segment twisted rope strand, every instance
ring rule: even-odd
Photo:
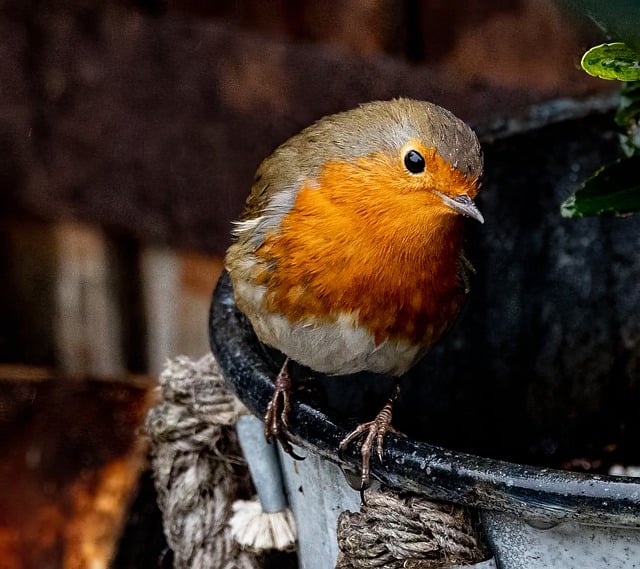
[[[248,475],[237,441],[234,425],[244,408],[227,388],[213,356],[208,355],[195,362],[185,357],[178,357],[168,362],[160,377],[159,403],[149,411],[146,422],[146,429],[151,441],[151,456],[158,501],[163,517],[163,524],[168,544],[174,553],[174,569],[259,569],[258,557],[252,553],[241,550],[231,535],[228,525],[233,503],[240,496],[243,484],[247,485]]]
[[[341,552],[335,569],[372,569],[376,568],[395,569],[431,569],[476,563],[489,557],[487,550],[481,540],[471,514],[466,508],[429,501],[415,495],[401,496],[388,491],[370,494],[360,513],[343,512],[338,521],[338,544]]]

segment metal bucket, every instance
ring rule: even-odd
[[[409,437],[386,436],[384,465],[372,460],[373,476],[387,486],[478,509],[498,568],[640,567],[640,480],[609,473],[640,462],[640,217],[561,219],[558,206],[584,178],[619,154],[612,112],[592,112],[595,105],[558,101],[528,110],[518,121],[510,117],[497,137],[495,127],[478,127],[485,155],[485,183],[478,202],[487,223],[471,228],[468,250],[478,272],[470,298],[454,331],[403,379],[403,391],[394,411],[394,425]],[[300,527],[299,552],[302,568],[329,568],[336,554],[335,519],[341,510],[359,508],[359,495],[348,487],[338,467],[337,444],[357,422],[371,418],[383,403],[390,384],[382,378],[361,374],[347,378],[316,377],[312,389],[296,393],[290,421],[293,435],[309,457],[294,467],[288,457],[282,457],[290,501]],[[214,293],[210,317],[210,346],[242,402],[262,417],[272,393],[272,381],[280,362],[279,355],[259,344],[247,320],[236,309],[229,280],[224,274]],[[359,461],[355,448],[344,457],[351,466]]]

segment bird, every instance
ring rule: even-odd
[[[299,459],[290,443],[289,417],[293,387],[288,367],[292,361],[324,375],[346,376],[363,371],[394,377],[394,389],[375,419],[359,425],[339,443],[340,452],[361,437],[360,493],[364,504],[364,491],[370,483],[372,451],[382,463],[384,436],[394,430],[392,423],[393,405],[400,391],[400,377],[416,364],[455,323],[468,292],[474,269],[465,254],[465,218],[485,223],[475,200],[480,188],[483,172],[483,156],[477,136],[469,126],[450,111],[434,103],[409,98],[369,101],[351,109],[320,118],[276,148],[258,167],[241,217],[234,224],[231,243],[225,255],[225,268],[231,280],[235,304],[248,319],[259,341],[282,352],[286,360],[274,380],[274,392],[264,417],[266,439],[279,441],[286,452]]]

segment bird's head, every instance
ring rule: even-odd
[[[443,108],[427,102],[404,99],[368,103],[358,108],[326,118],[301,133],[301,148],[308,157],[306,164],[307,184],[310,179],[329,196],[333,203],[347,203],[363,216],[387,215],[388,223],[394,223],[390,216],[399,215],[398,222],[413,220],[420,225],[446,225],[461,215],[483,222],[483,218],[474,201],[479,189],[482,172],[482,154],[477,137],[468,125]]]
[[[464,216],[483,222],[483,218],[474,201],[479,189],[483,161],[478,139],[469,126],[446,109],[431,103],[409,99],[395,99],[390,101],[373,101],[351,110],[324,117],[281,145],[260,167],[247,206],[246,221],[240,224],[235,233],[249,235],[254,246],[259,245],[270,228],[277,227],[303,194],[308,198],[304,205],[309,211],[330,205],[337,226],[342,215],[353,215],[381,233],[394,232],[405,240],[411,240],[426,232],[436,236],[438,229],[457,226]]]

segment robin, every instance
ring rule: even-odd
[[[368,371],[399,378],[429,351],[456,319],[468,289],[470,265],[463,253],[464,217],[484,221],[473,200],[478,193],[483,161],[479,143],[472,129],[447,110],[429,102],[401,98],[367,103],[354,109],[322,118],[278,147],[258,168],[244,213],[233,229],[234,240],[224,262],[232,282],[236,304],[249,319],[258,338],[286,355],[285,363],[275,379],[275,391],[265,417],[265,434],[269,440],[278,439],[286,451],[295,456],[289,441],[287,421],[292,384],[288,369],[290,359],[323,374],[342,375]],[[360,493],[369,485],[370,459],[373,445],[381,461],[384,435],[392,429],[392,407],[399,390],[397,379],[391,397],[374,420],[360,425],[339,444],[341,450],[363,435]]]

